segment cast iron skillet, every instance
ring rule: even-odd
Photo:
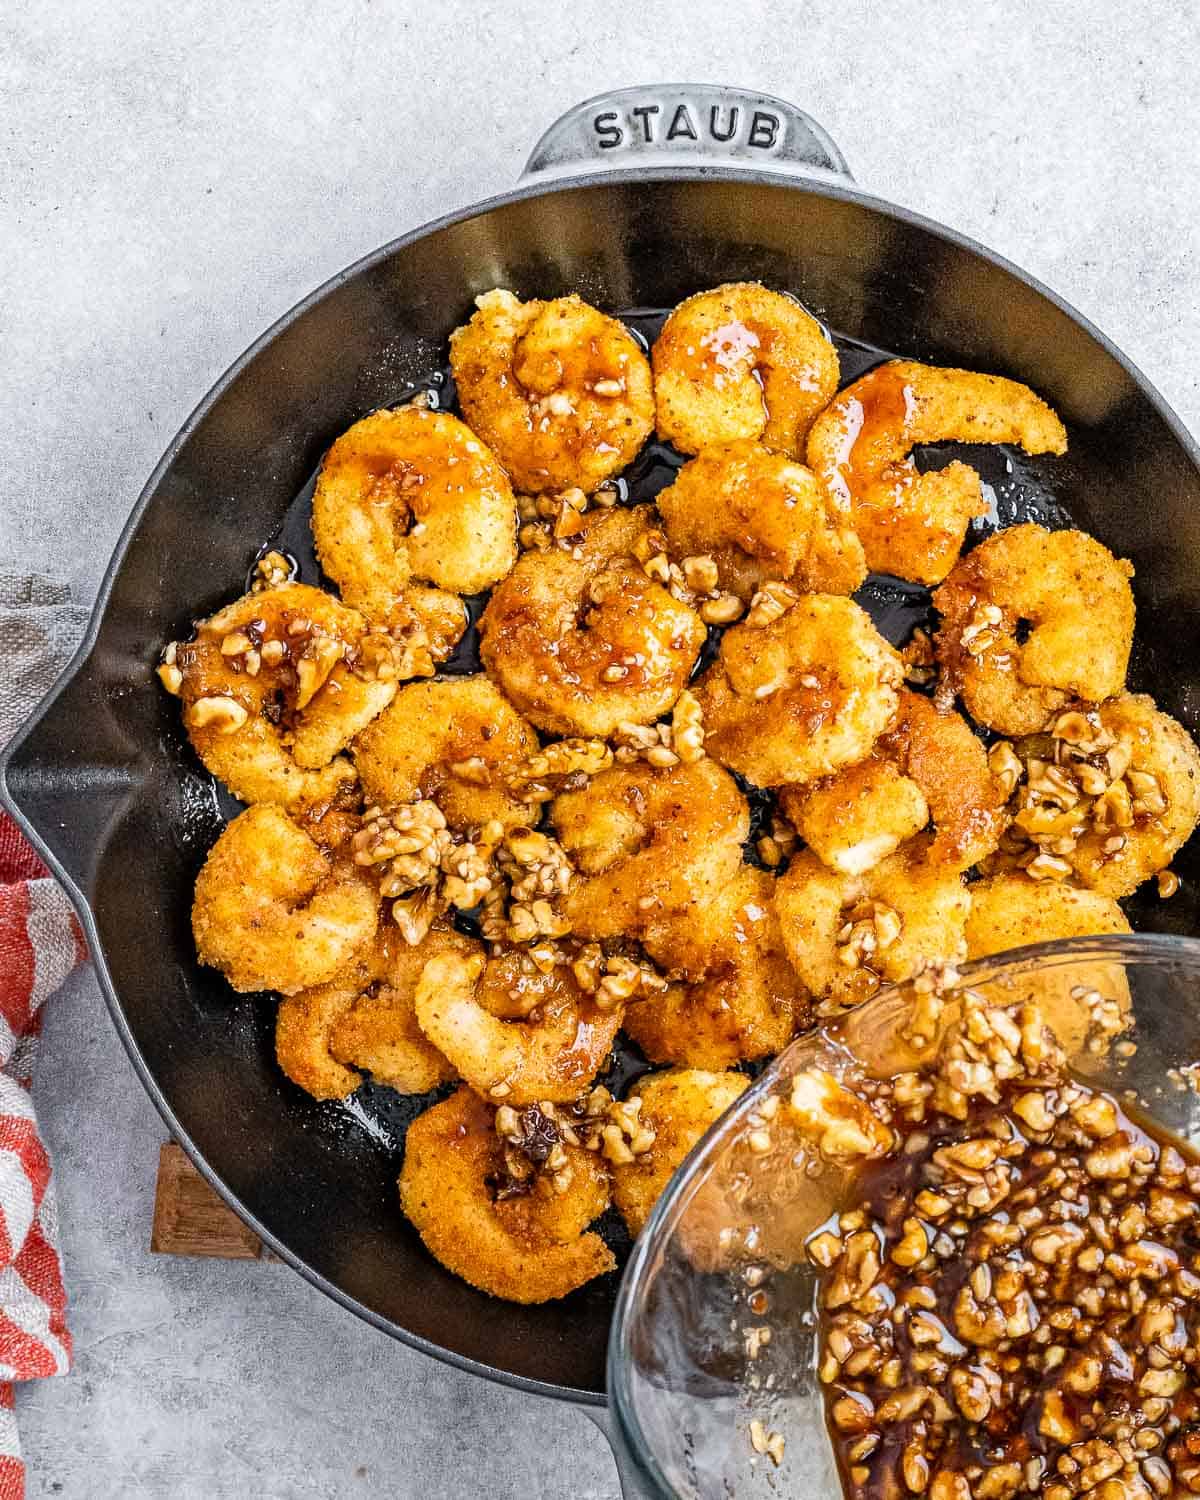
[[[519,1388],[601,1407],[613,1277],[546,1308],[521,1308],[480,1295],[432,1262],[397,1209],[396,1146],[285,1084],[272,1060],[270,1007],[233,998],[221,978],[196,966],[187,917],[194,875],[220,824],[212,790],[181,736],[176,703],[157,689],[152,673],[161,644],[239,591],[257,544],[274,532],[330,441],[360,415],[389,402],[443,361],[447,332],[469,315],[474,295],[501,284],[529,297],[576,291],[606,309],[663,308],[718,282],[751,277],[792,292],[850,342],[1011,375],[1035,385],[1068,421],[1072,451],[1053,471],[1056,496],[1074,519],[1135,562],[1139,623],[1134,681],[1195,729],[1198,707],[1193,686],[1200,619],[1200,462],[1196,446],[1147,381],[1097,331],[1031,278],[959,235],[857,191],[828,136],[798,109],[762,96],[704,86],[627,90],[583,104],[559,121],[536,147],[522,187],[395,241],[336,277],[280,320],[214,387],[164,455],[136,506],[105,579],[87,637],[70,668],[0,764],[0,793],[76,903],[111,1011],[139,1074],[171,1130],[211,1182],[268,1244],[322,1290],[379,1328],[418,1348]],[[1131,913],[1144,926],[1196,932],[1195,854],[1178,864],[1185,886],[1173,902]],[[1023,479],[1018,472],[999,498],[1019,514]]]

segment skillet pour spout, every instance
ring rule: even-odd
[[[677,85],[621,91],[581,104],[541,138],[518,189],[401,237],[344,271],[289,312],[234,364],[191,416],[148,482],[114,555],[87,640],[63,682],[0,762],[0,794],[67,886],[84,923],[103,991],[139,1074],[175,1136],[226,1199],[278,1253],[328,1295],[388,1334],[464,1368],[533,1392],[602,1407],[615,1276],[598,1281],[562,1302],[532,1308],[498,1302],[458,1281],[430,1259],[400,1211],[395,1186],[407,1122],[423,1106],[366,1083],[348,1106],[320,1104],[287,1085],[274,1067],[271,1008],[251,997],[234,1000],[218,976],[197,966],[188,919],[193,879],[227,813],[185,742],[174,706],[153,680],[158,648],[240,591],[258,543],[276,534],[330,442],[360,416],[395,401],[442,363],[448,333],[469,316],[475,296],[501,284],[526,299],[578,292],[606,310],[665,308],[718,283],[754,278],[795,295],[850,348],[903,351],[916,358],[1002,373],[1035,386],[1068,422],[1071,452],[1056,471],[1056,500],[1078,523],[1135,564],[1140,646],[1132,680],[1194,729],[1195,662],[1200,659],[1200,453],[1153,387],[1099,332],[1033,279],[960,235],[858,190],[827,133],[800,110],[748,91]],[[1185,886],[1168,907],[1130,908],[1131,921],[1196,931],[1194,853],[1175,864]],[[996,493],[1000,520],[1022,518],[1028,475],[1014,470]]]

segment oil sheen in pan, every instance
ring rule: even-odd
[[[955,457],[969,463],[981,474],[989,509],[972,527],[966,546],[973,546],[997,528],[1028,520],[1056,529],[1072,524],[1070,515],[1054,494],[1054,460],[1034,458],[1007,446],[945,444],[918,450],[915,461],[922,470],[942,468]],[[379,1148],[399,1166],[407,1124],[446,1089],[419,1096],[404,1096],[368,1080],[346,1101],[313,1102],[313,1127],[329,1132],[364,1129]],[[918,626],[930,627],[934,620],[929,589],[884,575],[872,575],[855,596],[890,642],[901,646]],[[253,561],[273,548],[288,555],[301,581],[332,589],[315,557],[310,523],[315,473],[294,500],[279,528],[254,555],[246,586],[253,577]],[[668,445],[651,440],[619,482],[623,504],[648,502],[670,483],[685,460]],[[457,412],[456,392],[448,366],[397,390],[392,405],[400,405],[422,394],[432,407]],[[831,333],[840,357],[842,384],[847,384],[894,353]],[[462,675],[480,671],[476,622],[487,600],[482,594],[467,601],[471,624],[452,657],[440,669],[445,674]],[[617,1094],[650,1066],[633,1044],[621,1039],[602,1081]],[[772,796],[743,783],[752,804],[752,827],[746,857],[755,862],[754,844],[770,820]],[[644,346],[653,341],[667,315],[664,311],[634,310],[620,315]],[[629,1245],[628,1233],[612,1209],[598,1226],[621,1260]],[[242,809],[222,788],[215,789],[222,817],[230,818]],[[697,671],[704,670],[719,643],[719,631],[712,630]],[[294,1087],[281,1077],[281,1087]]]

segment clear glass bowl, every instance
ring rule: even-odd
[[[777,1110],[770,1153],[756,1156],[750,1140],[772,1098],[787,1099],[794,1075],[817,1064],[836,1074],[847,1064],[846,1046],[882,1075],[900,1070],[898,1028],[918,998],[910,986],[888,987],[828,1031],[801,1037],[779,1056],[688,1156],[657,1205],[625,1272],[610,1340],[608,1380],[615,1432],[625,1471],[651,1496],[683,1500],[794,1496],[823,1500],[841,1493],[815,1368],[814,1277],[800,1246],[839,1201],[839,1175],[779,1126],[789,1112]],[[1093,1086],[1137,1099],[1141,1111],[1178,1136],[1200,1146],[1200,1099],[1185,1069],[1200,1062],[1200,940],[1165,936],[1064,939],[965,965],[957,982],[1000,1004],[1038,997],[1078,1072]],[[1132,1006],[1131,1024],[1118,1048],[1088,1051],[1085,999],[1096,991]],[[752,1449],[749,1426],[756,1419],[787,1444],[781,1466]],[[750,1358],[747,1331],[766,1322],[772,1337]]]

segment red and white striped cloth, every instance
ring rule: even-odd
[[[86,954],[83,940],[66,898],[6,816],[0,815],[0,1500],[24,1500],[25,1486],[14,1408],[13,1382],[66,1373],[71,1359],[71,1339],[65,1320],[66,1302],[49,1158],[39,1136],[30,1090],[42,1005]]]
[[[66,1302],[49,1157],[39,1136],[30,1089],[42,1005],[85,956],[83,938],[66,898],[12,822],[0,813],[0,1500],[23,1500],[26,1486],[14,1408],[14,1382],[65,1373],[71,1362],[71,1339],[65,1322]],[[0,745],[4,744],[52,681],[84,628],[86,613],[71,604],[67,587],[41,578],[0,576]]]

